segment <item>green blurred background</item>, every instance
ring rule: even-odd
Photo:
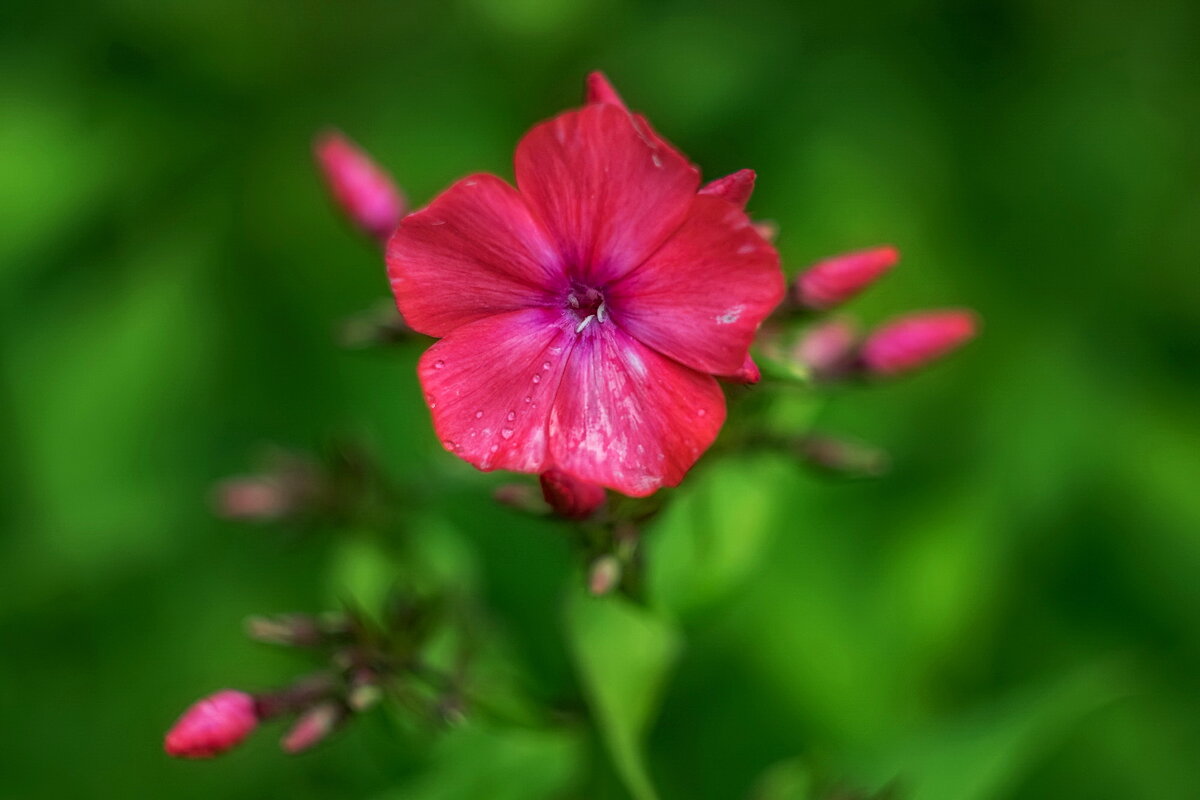
[[[305,670],[306,659],[246,642],[238,628],[246,614],[331,608],[383,541],[361,532],[253,528],[214,520],[207,503],[213,480],[246,469],[264,441],[315,450],[337,433],[369,440],[398,479],[430,477],[447,492],[405,525],[460,543],[528,693],[547,702],[578,704],[583,691],[565,643],[561,604],[577,574],[561,528],[495,509],[488,491],[501,477],[477,475],[440,451],[412,375],[419,347],[347,353],[332,341],[336,322],[386,295],[379,257],[332,213],[310,163],[311,133],[339,125],[391,168],[417,205],[471,170],[509,175],[512,145],[531,124],[578,102],[584,73],[598,67],[712,178],[747,165],[760,174],[751,212],[781,224],[779,246],[790,271],[836,251],[891,241],[905,254],[899,269],[852,309],[870,323],[909,309],[961,304],[980,310],[986,330],[965,352],[914,379],[832,398],[817,427],[879,443],[894,455],[894,472],[880,481],[828,483],[777,457],[739,457],[700,469],[652,537],[676,653],[643,750],[662,798],[808,798],[807,785],[835,779],[873,789],[898,776],[909,798],[1200,798],[1200,371],[1200,147],[1200,6],[1188,0],[836,3],[592,0],[489,0],[294,2],[99,0],[69,4],[8,0],[0,10],[0,461],[4,503],[0,507],[0,798],[597,798],[626,796],[594,732],[582,724],[557,732],[470,730],[429,745],[377,712],[303,758],[279,754],[275,726],[217,763],[174,763],[161,754],[161,733],[192,698],[224,686],[265,689]]]

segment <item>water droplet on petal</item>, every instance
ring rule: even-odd
[[[474,415],[476,419],[481,419],[484,413],[482,410],[477,410]]]
[[[704,417],[706,414],[706,409],[701,408],[696,411],[698,417]]]
[[[545,370],[549,370],[551,367],[551,362],[547,361],[545,361],[542,365],[542,369]]]
[[[532,382],[536,384],[540,382],[542,376],[538,375],[534,375],[532,378]]]
[[[526,396],[524,399],[524,403],[531,403],[532,398],[530,397],[532,396]]]
[[[499,445],[495,444],[493,444],[490,448],[490,452],[492,453],[496,453],[499,449]]]
[[[443,445],[449,450],[454,450],[456,446],[455,441],[448,439],[443,440]]]
[[[433,365],[434,369],[442,369],[445,365],[445,361],[438,359],[440,360],[435,361]]]
[[[516,411],[509,411],[506,418],[510,421],[514,420],[516,415]]]
[[[506,439],[510,439],[514,433],[513,429],[509,428],[503,428],[501,431],[502,438]]]

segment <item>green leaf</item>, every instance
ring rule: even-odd
[[[780,464],[774,460],[730,460],[716,464],[685,492],[678,496],[646,538],[649,590],[653,605],[675,613],[686,613],[714,604],[733,591],[754,572],[778,525],[781,493],[779,489]]]
[[[571,594],[567,607],[567,640],[596,723],[618,773],[633,797],[639,800],[653,800],[657,797],[643,755],[643,745],[646,732],[655,715],[667,677],[678,656],[681,642],[677,631],[663,620],[619,597],[592,598],[579,589]]]
[[[1117,671],[1107,667],[1092,667],[1069,674],[1058,681],[1017,694],[999,705],[948,721],[913,737],[879,762],[873,772],[880,787],[897,778],[907,800],[992,800],[1014,785],[1047,751],[1057,744],[1089,714],[1121,696],[1123,680]]]

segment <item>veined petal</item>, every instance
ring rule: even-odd
[[[548,425],[550,457],[555,467],[579,479],[606,486],[632,496],[645,496],[664,485],[675,486],[714,440],[725,418],[724,396],[715,379],[674,362],[649,349],[612,324],[592,324],[580,334],[565,367]]]
[[[610,103],[599,103],[565,113],[536,127],[519,143],[515,158],[516,181],[520,191],[545,226],[572,278],[593,286],[609,284],[640,264],[681,225],[698,184],[699,175],[682,156],[639,129],[630,113]]]
[[[697,195],[683,225],[652,257],[605,292],[611,317],[624,330],[643,343],[693,369],[720,375],[734,375],[743,367],[749,347],[761,322],[783,298],[785,285],[776,250],[761,237],[741,210],[717,197]]]
[[[457,181],[424,209],[405,217],[389,242],[387,252],[388,274],[400,311],[411,328],[431,336],[444,336],[459,327],[496,314],[546,303],[549,287],[563,283],[558,258],[541,228],[516,190],[494,175],[480,174]]]
[[[418,370],[435,428],[446,449],[484,471],[500,468],[524,472],[540,472],[547,467],[547,418],[575,337],[571,325],[558,310],[529,309],[492,316],[459,328],[434,345],[421,357]]]

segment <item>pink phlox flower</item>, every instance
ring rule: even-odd
[[[515,156],[516,189],[494,175],[476,174],[458,181],[423,209],[404,218],[387,247],[389,277],[401,313],[415,330],[441,339],[420,359],[419,374],[435,428],[447,449],[480,468],[542,473],[554,468],[577,479],[641,497],[680,480],[715,438],[725,419],[725,399],[715,377],[745,375],[749,347],[761,322],[781,300],[785,290],[777,253],[741,211],[754,177],[748,170],[714,184],[726,187],[701,193],[699,171],[632,112],[599,74],[589,77],[588,104],[535,126],[519,143]]]

